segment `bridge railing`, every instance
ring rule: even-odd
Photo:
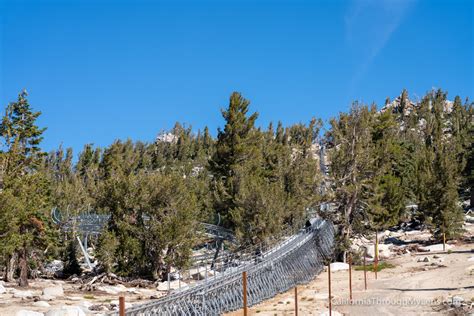
[[[132,307],[126,311],[127,315],[219,315],[225,312],[241,308],[243,303],[242,282],[242,272],[247,270],[248,282],[247,294],[250,306],[256,304],[277,294],[285,291],[299,284],[306,283],[313,279],[324,268],[324,260],[331,255],[334,241],[334,228],[330,222],[319,219],[309,227],[302,230],[260,255],[251,255],[240,263],[237,267],[229,268],[218,275],[200,282],[194,287],[179,291],[174,291],[169,295],[152,302]]]

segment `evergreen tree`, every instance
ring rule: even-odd
[[[259,145],[259,136],[254,126],[258,114],[254,113],[247,117],[250,102],[242,97],[239,93],[233,92],[230,98],[229,106],[226,110],[222,110],[222,114],[226,122],[224,130],[219,129],[215,152],[209,163],[210,170],[213,175],[213,189],[215,192],[215,201],[214,205],[215,211],[222,216],[224,225],[229,228],[235,228],[236,224],[231,211],[237,207],[237,197],[240,187],[240,178],[245,176],[254,174],[259,172],[260,156]]]
[[[338,118],[330,121],[331,125],[331,129],[328,136],[328,142],[334,146],[330,154],[331,168],[331,175],[335,188],[335,197],[339,210],[339,216],[333,219],[342,226],[339,236],[338,249],[336,249],[345,259],[345,253],[349,246],[349,238],[354,232],[361,231],[368,222],[367,207],[368,206],[367,199],[364,195],[365,187],[369,184],[373,174],[372,169],[372,159],[371,122],[373,115],[367,106],[363,106],[355,102],[347,114],[341,113]]]
[[[63,272],[65,276],[70,276],[75,274],[78,275],[81,273],[81,269],[79,263],[77,259],[77,246],[76,240],[73,238],[67,242],[67,244],[64,255],[64,267]]]
[[[49,184],[43,173],[37,171],[38,167],[41,163],[42,154],[39,146],[45,129],[41,129],[35,124],[41,112],[33,112],[27,100],[27,94],[24,90],[19,96],[17,102],[10,103],[0,125],[0,135],[3,140],[4,151],[2,155],[3,185],[0,197],[0,237],[1,251],[6,259],[6,264],[10,265],[10,258],[18,256],[20,273],[19,286],[28,286],[28,258],[34,249],[46,247],[50,241],[51,232],[47,218],[50,205],[50,193]]]
[[[405,209],[407,192],[402,185],[404,175],[403,171],[406,166],[404,163],[408,157],[398,135],[399,128],[394,116],[390,111],[384,111],[386,112],[374,114],[375,118],[373,122],[372,135],[373,149],[372,147],[373,175],[366,188],[369,204],[369,212],[371,216],[371,224],[378,229],[383,229],[395,225],[402,217]]]

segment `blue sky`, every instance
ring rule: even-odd
[[[387,96],[394,98],[406,87],[413,98],[421,97],[428,90],[439,87],[448,91],[450,99],[457,95],[474,98],[474,1],[404,1],[400,0],[326,1],[83,1],[73,0],[51,1],[20,1],[0,0],[0,110],[15,99],[21,89],[26,88],[30,95],[30,103],[43,113],[39,124],[48,127],[43,148],[50,150],[62,144],[79,151],[86,142],[104,146],[118,138],[151,141],[159,131],[171,128],[176,121],[190,124],[196,130],[208,125],[213,133],[223,124],[219,109],[226,106],[231,91],[241,91],[252,103],[252,109],[260,113],[259,124],[265,126],[271,121],[281,120],[285,124],[309,121],[314,116],[326,120],[347,109],[352,100],[382,104]]]

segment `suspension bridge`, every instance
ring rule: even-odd
[[[136,305],[126,310],[126,314],[132,316],[165,315],[187,315],[191,316],[218,315],[243,308],[243,283],[242,274],[245,270],[247,277],[247,293],[248,305],[252,306],[298,285],[308,283],[323,270],[325,262],[332,254],[334,241],[334,227],[331,223],[320,218],[314,218],[307,221],[305,227],[296,231],[292,230],[284,232],[272,242],[245,248],[240,246],[237,251],[224,250],[223,241],[235,244],[235,238],[232,232],[217,225],[201,224],[205,233],[215,239],[215,251],[194,256],[192,267],[184,271],[178,271],[168,276],[168,295],[148,303]],[[53,221],[60,226],[63,231],[75,231],[87,264],[91,265],[87,252],[87,235],[98,235],[109,220],[109,215],[100,215],[87,212],[77,216],[63,218],[58,210],[54,209],[52,213]],[[172,290],[170,286],[170,276],[179,282],[179,287]],[[181,281],[186,285],[181,287]],[[81,233],[83,239],[78,238]]]

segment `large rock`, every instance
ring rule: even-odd
[[[0,294],[2,294],[6,293],[6,291],[5,287],[1,284],[0,285]]]
[[[87,316],[84,312],[80,307],[76,306],[62,306],[62,307],[55,309],[49,311],[44,314],[44,316]]]
[[[34,302],[32,305],[32,306],[39,307],[50,307],[50,304],[45,301],[36,301],[38,302]]]
[[[389,258],[391,253],[390,250],[393,246],[392,244],[378,244],[378,250],[379,254],[378,258],[380,259]],[[367,257],[371,258],[375,258],[375,248],[374,244],[369,244],[367,247]]]
[[[55,296],[47,295],[41,295],[40,298],[40,300],[45,301],[52,301],[56,299],[56,297]]]
[[[43,288],[42,295],[47,296],[54,296],[52,297],[64,296],[64,293],[63,288],[61,285],[57,285],[55,286]]]
[[[44,314],[40,312],[38,312],[27,310],[20,310],[16,312],[15,316],[44,316]]]
[[[96,289],[99,290],[108,293],[106,294],[116,295],[122,292],[126,292],[127,290],[128,289],[124,286],[120,284],[119,285],[111,286],[106,286],[108,285],[96,287],[98,288]]]
[[[30,291],[28,290],[24,291],[15,289],[12,291],[14,299],[15,298],[31,298],[35,295]]]
[[[339,271],[343,270],[347,270],[349,269],[349,265],[347,263],[339,262],[335,262],[330,264],[331,270],[331,272]]]

